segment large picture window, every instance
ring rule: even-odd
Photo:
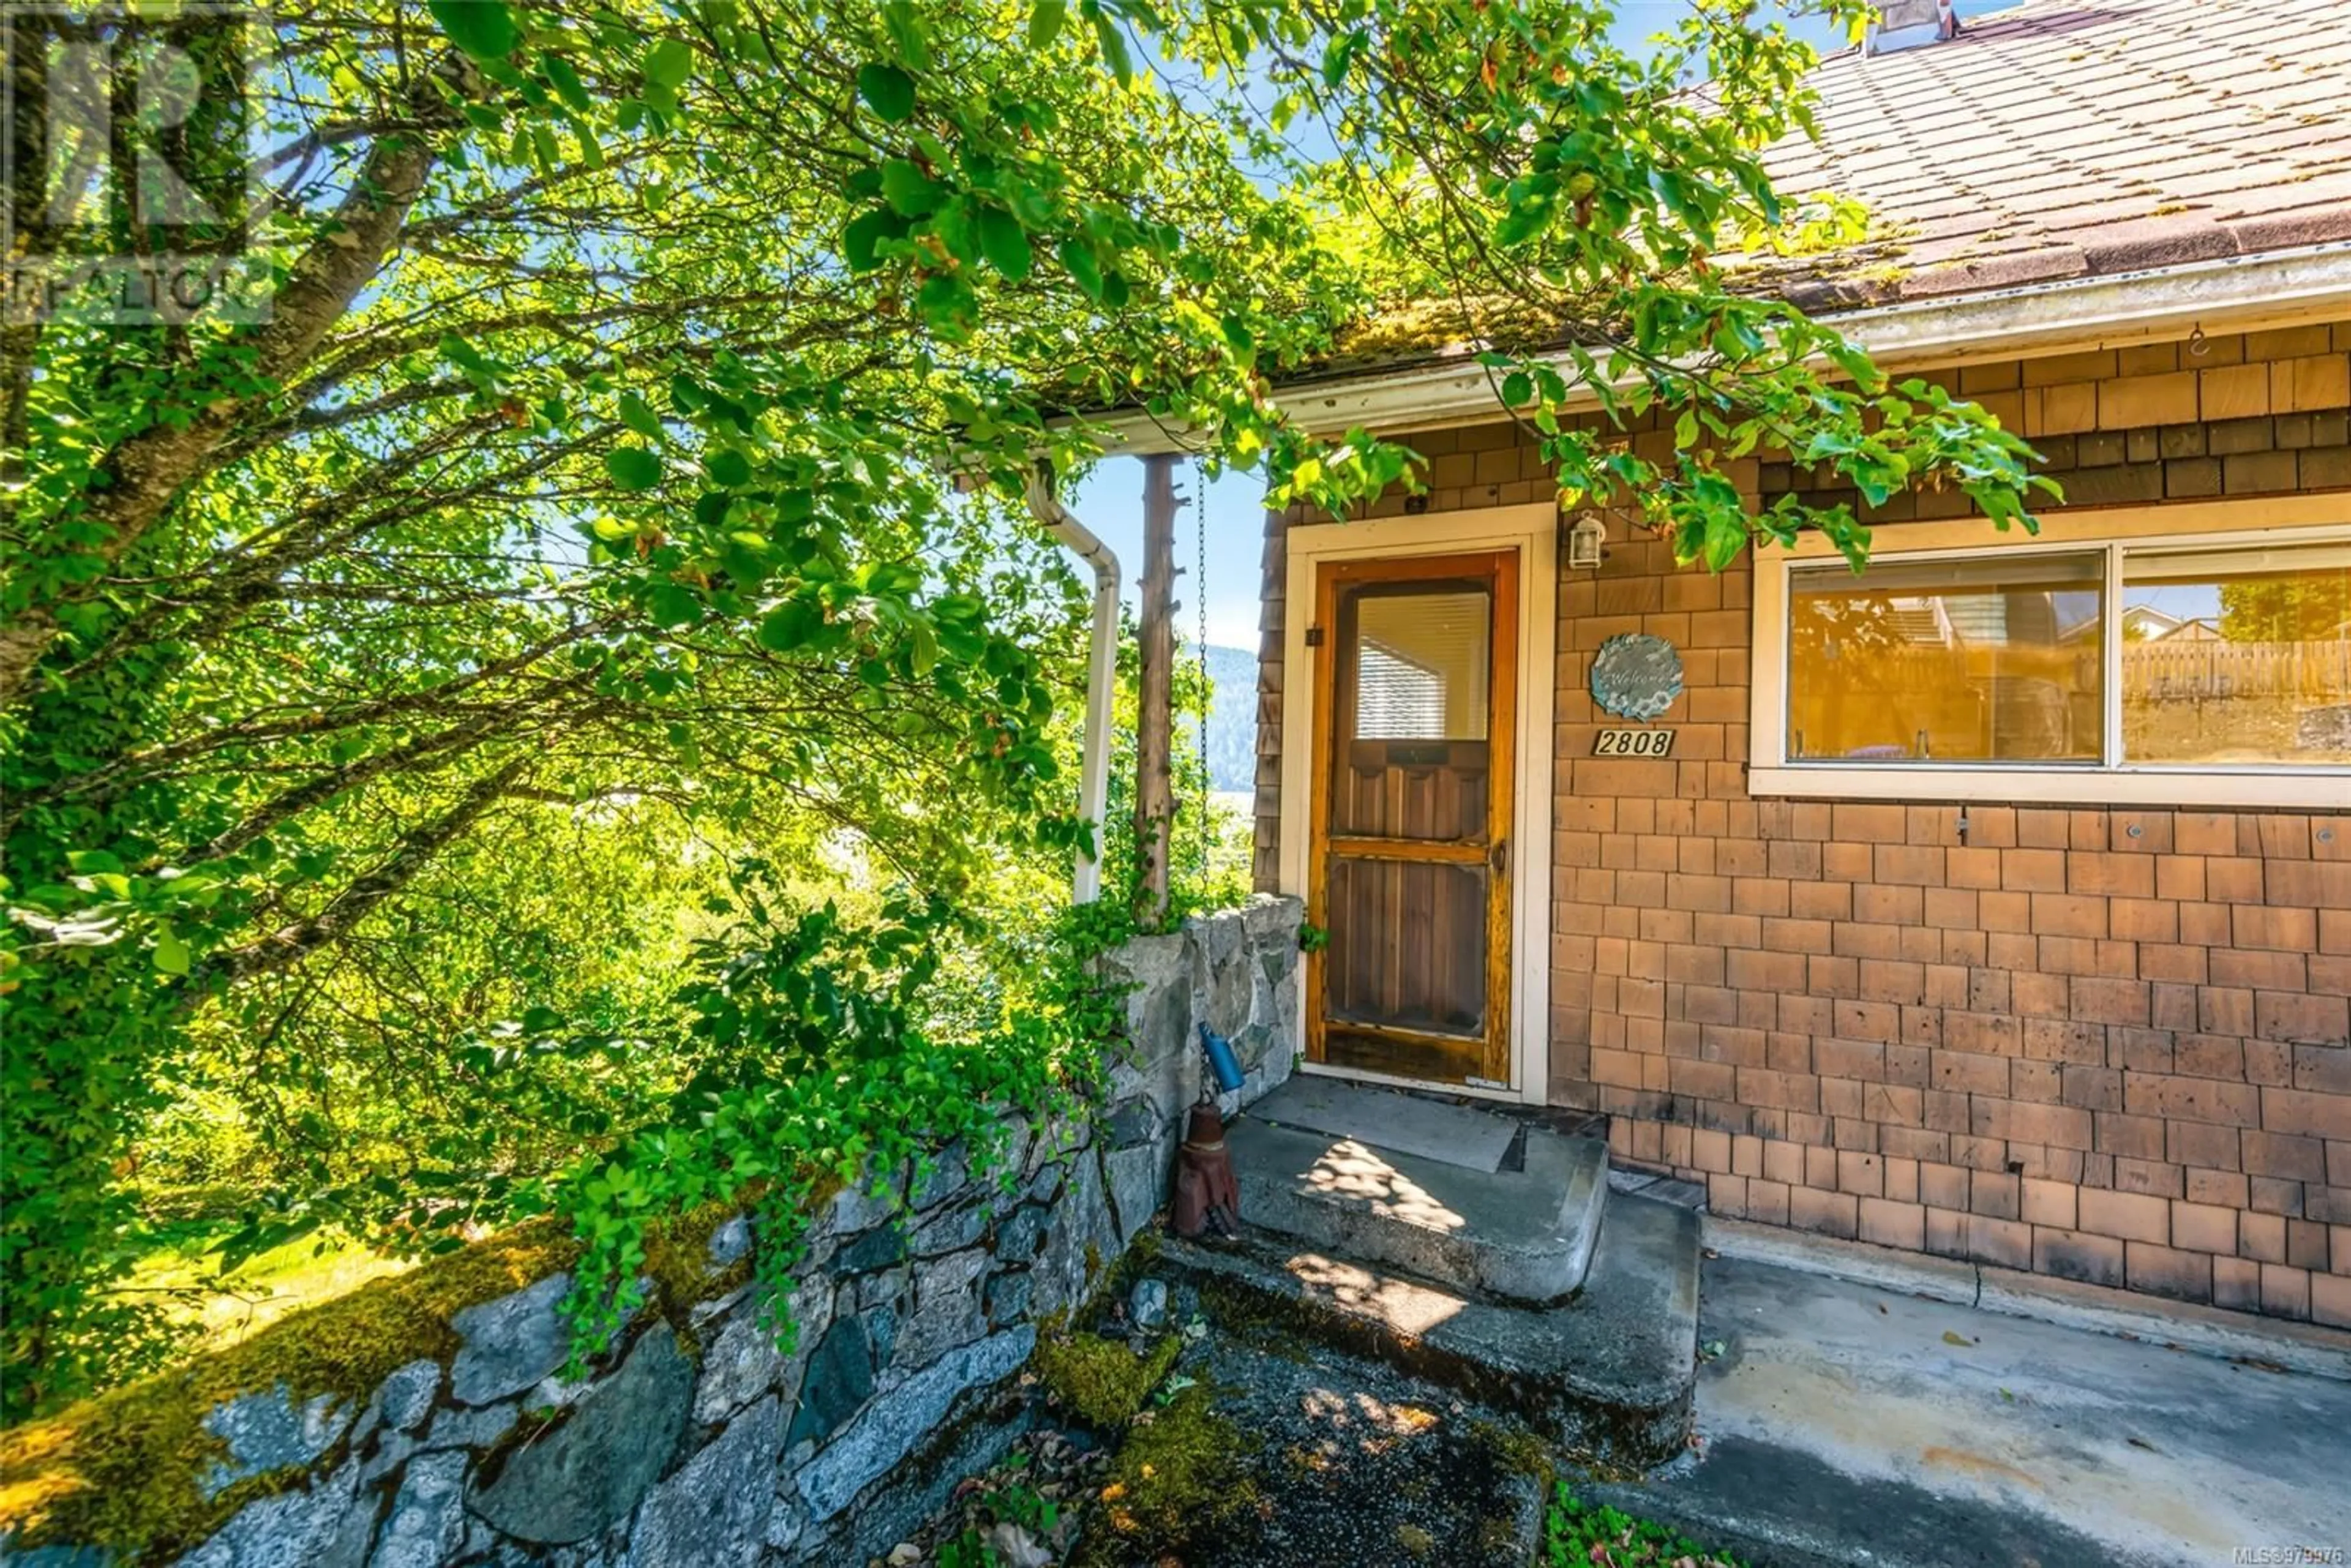
[[[1776,679],[1759,680],[1754,786],[1761,792],[2163,803],[2167,800],[2351,808],[2351,530],[2341,528],[2216,538],[2147,528],[2140,537],[1913,552],[1889,548],[1899,535],[1880,534],[1882,555],[1858,575],[1836,559],[1764,563],[1775,588],[1758,591],[1758,658],[1777,664]],[[2065,519],[2077,538],[2097,525],[2087,517]],[[2200,788],[2198,777],[2235,782]]]
[[[1805,568],[1792,576],[1789,647],[1789,757],[1798,760],[2098,762],[2103,708],[2105,591],[2102,558],[2093,554],[2045,554],[2008,560],[1980,559],[1888,564],[1857,576],[1842,564]]]

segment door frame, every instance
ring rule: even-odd
[[[1518,549],[1518,682],[1510,829],[1510,1045],[1513,1082],[1502,1089],[1446,1083],[1445,1092],[1540,1104],[1548,1101],[1552,842],[1558,507],[1545,502],[1353,522],[1292,526],[1286,530],[1283,695],[1280,764],[1280,891],[1304,898],[1310,886],[1315,721],[1324,695],[1317,690],[1315,652],[1305,641],[1318,609],[1317,573],[1324,562]],[[1297,1070],[1335,1077],[1426,1089],[1426,1082],[1306,1061],[1301,1049]],[[1299,966],[1301,1023],[1315,999],[1305,991],[1307,965]]]

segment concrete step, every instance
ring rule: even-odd
[[[1252,1115],[1298,1130],[1354,1138],[1380,1148],[1485,1172],[1498,1171],[1518,1137],[1523,1124],[1484,1108],[1318,1074],[1298,1073],[1254,1103]]]
[[[1165,1242],[1159,1263],[1197,1286],[1206,1311],[1242,1323],[1280,1322],[1303,1334],[1457,1389],[1470,1399],[1520,1414],[1568,1449],[1606,1465],[1647,1469],[1682,1453],[1689,1434],[1698,1304],[1699,1218],[1694,1211],[1622,1194],[1610,1201],[1583,1288],[1563,1303],[1539,1307],[1499,1302],[1253,1230],[1236,1243]]]
[[[1239,1184],[1241,1218],[1247,1227],[1274,1231],[1358,1261],[1391,1267],[1441,1285],[1523,1302],[1561,1301],[1584,1282],[1607,1197],[1606,1145],[1599,1140],[1564,1137],[1541,1128],[1527,1128],[1522,1169],[1482,1170],[1378,1146],[1379,1127],[1366,1124],[1350,1138],[1276,1124],[1255,1111],[1228,1130],[1228,1145]]]

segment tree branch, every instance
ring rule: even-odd
[[[433,162],[432,147],[422,136],[403,134],[377,141],[332,219],[296,265],[273,301],[273,317],[250,335],[252,375],[267,387],[281,386],[304,364],[375,275],[421,192]],[[99,465],[80,516],[99,533],[91,553],[110,568],[141,541],[266,392],[216,398],[184,423],[156,422],[116,445]],[[62,589],[49,602],[30,604],[0,627],[0,708],[14,705],[62,629],[61,611],[95,591],[86,583]],[[419,79],[412,95],[417,114],[444,120],[436,80],[430,76]]]
[[[532,757],[525,752],[474,783],[450,809],[408,835],[392,854],[343,890],[318,915],[290,925],[216,956],[206,967],[212,977],[237,982],[282,969],[313,951],[335,942],[423,870],[441,851],[464,833],[507,792],[528,768]],[[192,994],[210,988],[191,988]]]

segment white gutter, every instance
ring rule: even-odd
[[[1095,583],[1081,748],[1080,812],[1099,838],[1105,825],[1122,569],[1115,555],[1058,500],[1045,464],[1033,466],[1026,483],[1026,502],[1038,521],[1093,569]],[[1101,889],[1098,853],[1080,849],[1072,878],[1072,902],[1085,904],[1095,901]]]
[[[1885,365],[1914,370],[2187,336],[2195,329],[2239,331],[2305,319],[2323,312],[2351,314],[2351,241],[2294,250],[1815,315],[1814,319],[1862,346]],[[1499,399],[1489,373],[1464,353],[1445,362],[1276,388],[1282,406],[1309,432],[1330,434],[1358,427],[1391,434],[1499,418]],[[1107,452],[1135,455],[1193,450],[1200,434],[1129,410],[1091,420]],[[1569,407],[1598,406],[1587,391],[1572,393]],[[1550,362],[1567,369],[1563,354]]]

